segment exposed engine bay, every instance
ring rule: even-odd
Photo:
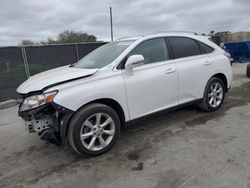
[[[65,140],[67,127],[69,118],[72,116],[73,112],[52,102],[51,103],[43,105],[39,107],[30,110],[24,111],[19,111],[19,116],[20,116],[24,119],[25,123],[25,129],[26,129],[28,133],[35,133],[39,135],[42,140],[46,140],[50,142],[58,144],[58,145],[65,144]]]

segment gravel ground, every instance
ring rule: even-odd
[[[98,187],[165,187],[198,187],[208,188],[215,187],[250,188],[250,79],[246,77],[246,64],[233,64],[234,81],[225,101],[223,108],[217,112],[209,113],[202,112],[193,107],[186,108],[169,113],[152,117],[128,127],[123,130],[120,138],[111,151],[101,156],[93,158],[82,158],[69,149],[64,149],[40,140],[38,136],[26,133],[24,129],[24,123],[17,115],[17,107],[0,110],[0,187]]]

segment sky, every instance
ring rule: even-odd
[[[27,39],[35,41],[45,40],[49,37],[54,37],[59,33],[65,30],[69,30],[80,31],[95,35],[98,40],[110,41],[110,31],[109,6],[112,6],[113,12],[114,38],[138,35],[143,35],[154,32],[161,31],[191,31],[199,33],[208,33],[212,30],[219,31],[223,31],[228,30],[232,32],[243,31],[250,31],[250,0],[98,0],[37,0],[0,0],[0,46],[17,45],[22,40]]]

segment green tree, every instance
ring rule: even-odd
[[[222,31],[220,32],[210,31],[208,35],[212,37],[210,38],[218,45],[220,45],[221,42],[223,42],[225,37],[231,33],[230,31]]]
[[[73,43],[90,42],[94,42],[96,41],[96,37],[92,35],[88,35],[87,33],[71,31],[65,30],[67,31],[64,31],[59,34],[58,35],[55,41],[60,44],[61,43]],[[48,42],[50,42],[49,39]],[[52,41],[53,43],[53,40]]]
[[[222,32],[218,32],[214,33],[214,35],[219,36],[223,36],[227,35],[231,33],[230,31],[220,31]]]
[[[60,33],[54,38],[50,37],[46,39],[48,40],[37,42],[35,42],[31,40],[22,40],[19,45],[39,45],[54,44],[58,44],[73,43],[77,43],[92,42],[96,42],[97,38],[93,35],[90,35],[86,33],[82,32],[78,32],[66,30]]]
[[[20,46],[33,45],[37,45],[40,44],[31,40],[22,40],[19,44]]]

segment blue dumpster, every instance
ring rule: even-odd
[[[242,63],[250,61],[250,41],[244,41],[240,42],[230,42],[224,43],[225,50],[229,53],[230,53],[231,57],[231,59],[232,57],[234,62],[238,62]]]

